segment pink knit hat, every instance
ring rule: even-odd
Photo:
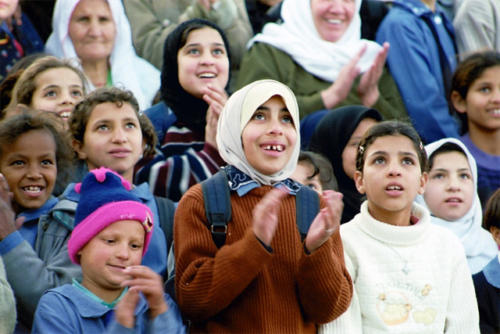
[[[78,252],[95,236],[108,226],[117,221],[132,220],[140,222],[146,231],[143,252],[143,256],[148,247],[153,229],[153,216],[148,206],[142,203],[141,200],[130,191],[132,188],[129,182],[113,171],[103,167],[101,168],[90,171],[85,177],[83,181],[75,186],[75,191],[80,193],[80,198],[75,215],[75,226],[68,242],[68,251],[71,261],[76,264],[79,264]]]

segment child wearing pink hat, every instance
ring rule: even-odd
[[[163,290],[162,278],[148,267],[140,265],[142,258],[148,247],[154,226],[150,209],[131,191],[131,184],[112,170],[101,167],[88,173],[81,184],[76,185],[75,189],[81,195],[75,215],[75,227],[68,242],[68,251],[70,259],[82,267],[82,281],[73,280],[73,284],[67,284],[48,291],[41,298],[36,311],[32,333],[184,333],[185,329],[177,305]]]

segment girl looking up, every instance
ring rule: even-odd
[[[414,203],[415,197],[423,193],[427,179],[426,168],[427,159],[425,150],[417,133],[410,125],[392,121],[378,123],[365,133],[358,146],[354,179],[360,193],[366,194],[367,200],[362,204],[360,212],[349,222],[340,227],[346,263],[354,284],[354,293],[350,309],[338,319],[322,328],[321,333],[437,333],[479,333],[479,319],[472,280],[462,245],[456,236],[447,229],[431,224],[429,212],[423,207]]]
[[[217,143],[222,156],[229,166],[224,168],[230,193],[232,217],[228,223],[225,244],[218,248],[212,239],[205,212],[205,203],[201,185],[194,185],[182,198],[177,208],[174,227],[176,270],[176,295],[180,308],[190,320],[193,332],[269,332],[317,333],[317,324],[330,321],[340,315],[348,306],[352,290],[352,285],[342,259],[342,245],[338,231],[342,205],[341,194],[326,189],[320,197],[321,207],[302,242],[297,226],[295,196],[303,186],[289,179],[296,167],[300,144],[299,117],[296,99],[288,87],[273,80],[261,80],[246,86],[232,95],[223,110],[218,124]],[[314,191],[306,189],[316,196]]]

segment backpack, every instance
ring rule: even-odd
[[[228,224],[231,219],[231,210],[230,193],[227,176],[224,169],[221,169],[211,177],[201,182],[206,215],[208,222],[207,227],[211,232],[213,240],[218,249],[225,245]],[[319,211],[319,197],[317,192],[306,186],[302,186],[296,195],[296,223],[303,242],[311,224]],[[175,275],[175,268],[170,266],[168,279],[165,283],[165,289],[171,297],[175,299],[175,289],[174,285]],[[173,247],[169,255],[169,264],[173,267],[173,251]]]

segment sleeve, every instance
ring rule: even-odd
[[[395,14],[391,20],[385,19],[377,33],[377,43],[390,42],[390,47],[387,62],[392,75],[399,89],[409,115],[416,129],[426,142],[431,142],[444,137],[458,137],[458,126],[450,114],[448,105],[442,85],[442,77],[436,78],[432,71],[431,65],[433,61],[429,56],[428,47],[429,43],[426,39],[424,31],[420,29],[420,24],[415,20],[410,19],[406,16],[397,18]]]
[[[297,277],[298,293],[303,311],[308,319],[317,323],[325,323],[331,321],[341,315],[348,307],[352,296],[353,288],[350,276],[344,264],[343,250],[339,231],[338,231],[318,249],[310,254],[303,253],[299,266],[299,271]]]
[[[294,75],[295,71],[294,68],[298,66],[290,56],[270,45],[265,43],[255,43],[246,53],[243,58],[236,87],[240,88],[252,82],[262,79],[273,79],[279,81],[288,86],[293,90],[296,84]],[[325,109],[320,89],[311,94],[296,94],[297,101],[302,118],[308,113],[319,110]]]
[[[16,246],[2,256],[5,264],[5,268],[15,294],[20,312],[19,316],[25,323],[31,323],[39,299],[46,290],[71,282],[72,278],[81,276],[81,268],[72,263],[68,255],[67,246],[67,239],[71,233],[68,230],[66,238],[56,238],[46,241],[51,244],[50,254],[46,254],[42,259],[26,241],[22,240],[22,236],[16,231],[3,240],[2,243],[11,237],[20,241]]]
[[[224,165],[224,162],[220,156],[218,150],[206,142],[200,152],[191,147],[187,148],[180,154],[166,156],[160,153],[150,162],[144,167],[139,170],[136,177],[136,183],[148,182],[151,186],[153,193],[158,196],[166,197],[174,201],[179,201],[183,194],[193,185],[206,179],[219,170],[220,166]]]
[[[176,268],[176,295],[179,306],[183,313],[189,318],[201,321],[212,317],[231,304],[255,278],[261,269],[265,267],[271,260],[272,256],[256,238],[251,228],[248,228],[242,239],[231,244],[227,244],[218,249],[213,241],[210,231],[207,226],[201,185],[196,185],[185,194],[180,202],[176,211],[174,229]]]
[[[6,275],[3,264],[2,258],[0,255],[0,332],[5,333],[13,333],[16,322],[16,308],[14,296],[13,292],[9,284],[6,279]]]
[[[455,245],[450,252],[454,254],[453,258],[455,271],[452,275],[447,312],[445,323],[445,329],[444,333],[449,334],[479,334],[479,315],[476,297],[472,278],[463,248],[462,244],[457,240],[455,240]]]
[[[459,56],[463,59],[467,53],[484,49],[495,49],[495,35],[498,33],[496,29],[494,14],[494,10],[490,4],[490,1],[484,0],[472,0],[470,1],[464,1],[454,19],[454,25]]]
[[[72,313],[70,308],[64,302],[61,296],[57,293],[49,291],[43,295],[36,310],[33,323],[32,334],[59,333],[79,333],[79,329],[74,325],[78,323],[77,318],[79,315]]]
[[[156,12],[153,3],[158,3],[161,1],[141,0],[124,0],[127,15],[131,25],[134,43],[137,53],[161,70],[163,60],[164,42],[169,33],[173,31],[179,23],[195,18],[202,18],[213,22],[220,26],[226,34],[231,48],[232,53],[235,57],[236,63],[238,64],[246,43],[251,37],[253,33],[247,15],[240,10],[242,0],[236,0],[237,4],[236,6],[233,0],[219,0],[220,4],[217,8],[207,12],[197,1],[192,5],[179,9],[182,11],[175,22],[171,22],[167,17],[161,17],[162,13],[166,12],[171,6],[173,10],[183,6],[174,2],[178,0],[166,0],[165,11]]]

